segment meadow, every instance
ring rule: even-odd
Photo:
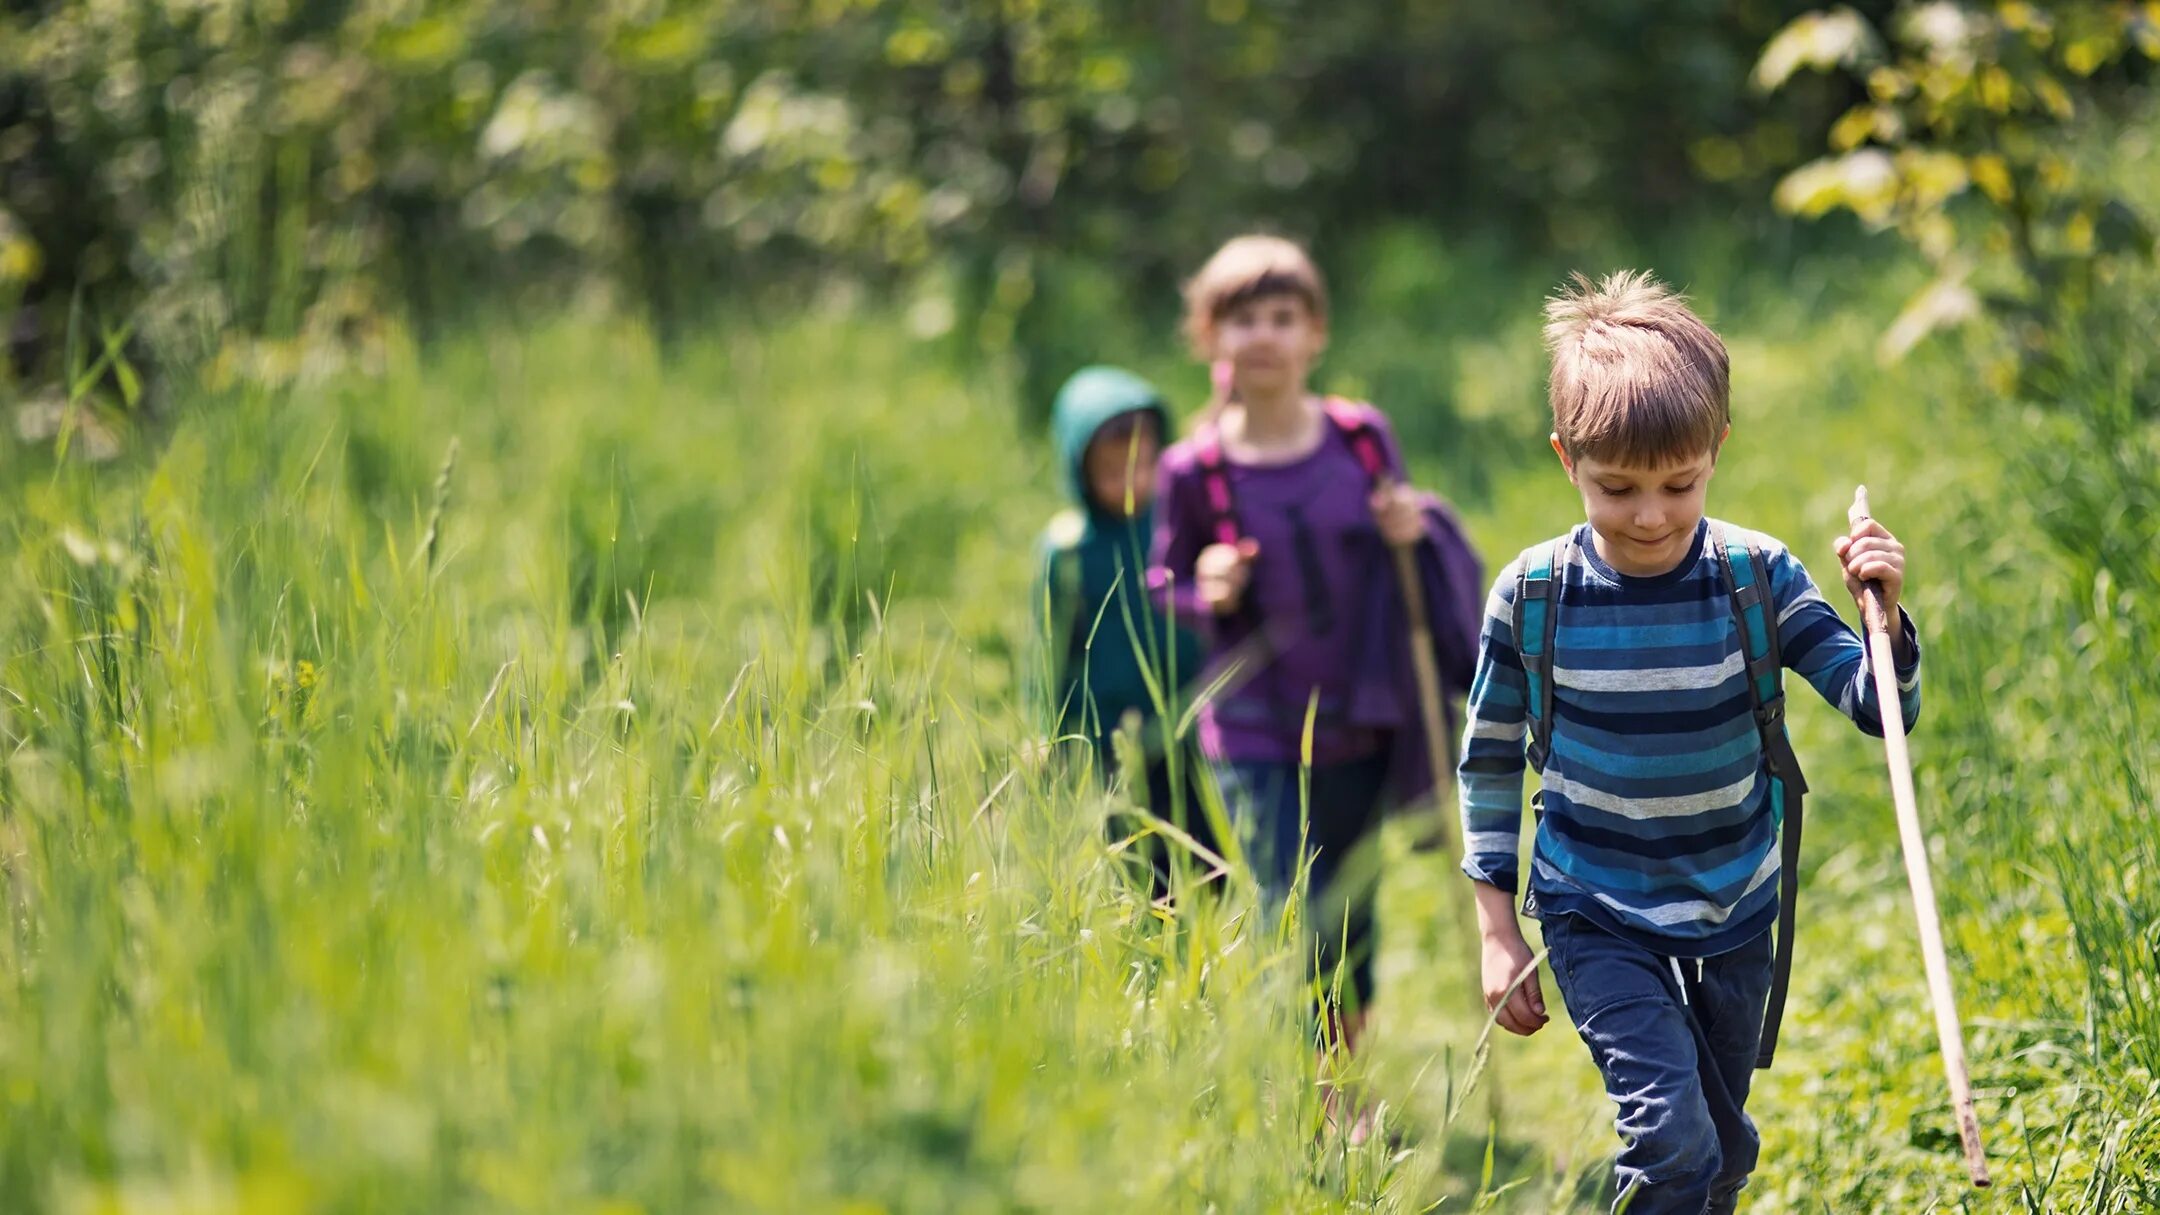
[[[1046,450],[1001,363],[964,362],[878,305],[839,303],[690,336],[667,361],[637,323],[573,311],[477,317],[421,347],[394,329],[381,372],[338,371],[284,388],[193,384],[113,462],[0,449],[0,1211],[434,1213],[1602,1210],[1611,1110],[1567,1025],[1500,1042],[1479,1071],[1464,886],[1450,859],[1388,839],[1378,1037],[1363,1064],[1401,1139],[1354,1148],[1326,1133],[1299,1024],[1295,953],[1257,917],[1249,881],[1159,917],[1104,845],[1106,791],[1037,760],[1022,703],[1031,541],[1060,498]],[[1711,510],[1788,539],[1823,579],[1856,482],[1910,547],[1927,685],[1913,751],[1996,1187],[1963,1184],[1878,747],[1794,683],[1795,734],[1814,789],[1796,980],[1780,1058],[1751,1101],[1766,1147],[1747,1210],[2129,1212],[2160,1208],[2160,665],[2159,449],[2126,384],[2138,351],[2098,349],[2054,410],[2003,402],[1953,341],[1884,368],[1873,344],[1917,276],[1909,265],[1694,252],[1657,263],[1692,291],[1733,349],[1736,418]],[[1537,305],[1558,269],[1498,266],[1398,233],[1342,279],[1342,325],[1321,377],[1396,414],[1420,478],[1460,504],[1491,570],[1580,516],[1543,443]],[[1163,337],[1139,357],[1190,408],[1202,385]]]

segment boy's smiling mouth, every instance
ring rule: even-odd
[[[1606,531],[1598,530],[1593,523],[1601,553],[1620,574],[1636,577],[1654,576],[1668,571],[1683,557],[1694,532],[1694,525],[1673,528],[1646,539],[1623,528]]]

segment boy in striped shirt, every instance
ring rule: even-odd
[[[1524,912],[1538,918],[1567,1008],[1619,1108],[1618,1191],[1629,1215],[1735,1211],[1760,1141],[1743,1108],[1763,1036],[1780,902],[1779,826],[1797,777],[1778,712],[1774,654],[1871,735],[1883,729],[1860,637],[1836,615],[1797,558],[1778,541],[1705,518],[1705,493],[1729,427],[1729,361],[1721,340],[1675,295],[1644,273],[1620,273],[1594,285],[1580,277],[1547,307],[1555,451],[1586,506],[1587,524],[1526,552],[1501,574],[1487,602],[1459,770],[1467,873],[1476,884],[1485,999],[1503,1028],[1526,1036],[1546,1024],[1545,1004],[1514,909],[1525,755],[1542,776]],[[1903,545],[1871,519],[1833,543],[1849,593],[1875,581],[1899,626],[1894,655],[1907,722],[1918,713],[1918,639],[1902,609]],[[1751,673],[1746,611],[1775,635]],[[1541,634],[1518,638],[1518,599],[1539,599]]]

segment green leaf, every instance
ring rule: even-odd
[[[1755,87],[1767,93],[1779,89],[1801,68],[1824,71],[1840,67],[1850,67],[1872,59],[1880,52],[1880,40],[1865,18],[1849,7],[1842,6],[1828,11],[1805,14],[1786,25],[1764,47],[1751,77]]]
[[[1867,147],[1841,156],[1818,159],[1787,174],[1775,188],[1774,201],[1779,210],[1806,218],[1817,218],[1840,206],[1851,210],[1874,227],[1888,224],[1899,194],[1900,177],[1897,165],[1885,151]]]

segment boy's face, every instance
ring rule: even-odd
[[[1691,547],[1694,531],[1705,512],[1706,488],[1715,470],[1716,448],[1696,457],[1655,468],[1635,467],[1583,457],[1571,460],[1555,435],[1552,444],[1583,500],[1586,516],[1596,535],[1601,555],[1614,570],[1632,576],[1651,576],[1668,572],[1682,562]]]
[[[1227,310],[1214,322],[1211,359],[1231,361],[1240,390],[1257,395],[1272,396],[1302,392],[1310,369],[1326,345],[1326,328],[1301,296],[1277,293],[1245,301]]]
[[[1082,457],[1083,471],[1090,499],[1097,509],[1124,518],[1152,504],[1161,443],[1156,420],[1152,413],[1132,412],[1113,417],[1095,432]]]

